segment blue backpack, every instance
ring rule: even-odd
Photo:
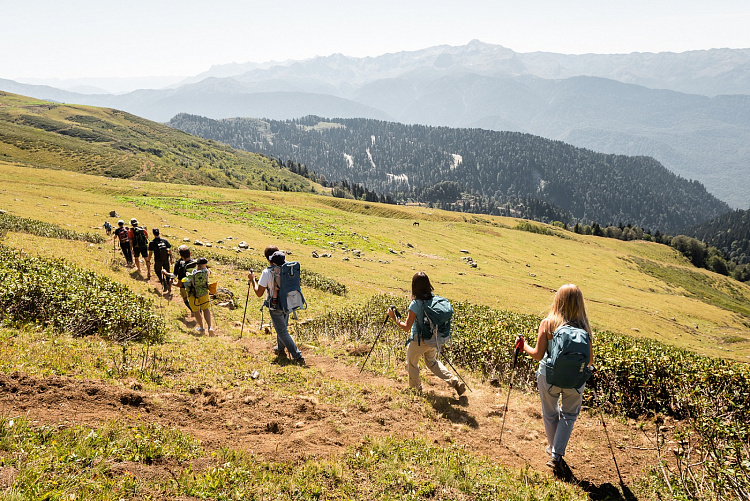
[[[547,351],[548,357],[544,360],[546,380],[548,384],[567,389],[577,389],[584,385],[592,373],[589,367],[591,346],[589,333],[585,330],[565,323],[555,331],[552,338],[548,343]]]
[[[420,345],[422,340],[431,340],[434,336],[439,344],[444,344],[448,342],[451,335],[451,321],[453,314],[453,309],[451,303],[445,298],[435,295],[431,299],[427,300],[419,301],[422,307],[422,314],[417,316],[415,323],[417,326],[417,340]]]
[[[274,278],[274,290],[270,292],[269,297],[264,304],[270,309],[280,309],[288,314],[290,312],[296,315],[296,311],[300,309],[306,309],[307,305],[301,290],[300,271],[300,264],[294,260],[290,262],[286,262],[282,265],[272,265],[268,267]]]

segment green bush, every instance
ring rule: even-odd
[[[152,311],[152,301],[134,293],[125,286],[89,271],[82,270],[61,259],[50,259],[27,256],[0,243],[0,273],[4,277],[0,284],[0,320],[14,324],[36,323],[60,332],[69,332],[76,336],[99,335],[115,342],[139,341],[148,342],[158,342],[162,340],[166,329],[163,318]]]
[[[8,231],[26,233],[42,237],[64,239],[83,241],[98,244],[105,242],[106,238],[100,234],[87,232],[83,233],[61,228],[56,225],[33,219],[20,217],[7,213],[0,213],[0,234]]]

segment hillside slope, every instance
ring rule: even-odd
[[[414,270],[426,270],[441,296],[536,315],[548,308],[552,291],[567,282],[582,286],[595,328],[652,338],[701,353],[744,360],[750,353],[750,286],[693,266],[671,247],[643,241],[624,241],[576,234],[552,227],[548,235],[519,230],[515,219],[337,199],[311,194],[222,189],[196,186],[178,196],[168,193],[172,185],[139,181],[114,179],[0,164],[5,191],[0,191],[0,210],[59,224],[62,220],[71,230],[86,231],[102,225],[106,213],[115,209],[125,220],[134,217],[150,228],[158,225],[173,244],[183,241],[213,243],[213,251],[236,257],[235,243],[244,240],[254,249],[246,252],[260,260],[262,249],[271,242],[287,250],[309,270],[342,282],[351,292],[345,297],[306,291],[310,317],[364,301],[376,293],[389,293],[406,298]],[[80,253],[74,242],[56,241],[49,251],[105,273],[108,267],[89,251]],[[222,277],[220,281],[244,299],[248,286],[241,270]],[[39,245],[21,237],[9,237],[11,244],[36,249]],[[111,275],[132,284],[132,279],[118,272]],[[470,267],[464,257],[469,256],[478,266]],[[313,251],[330,257],[312,258]],[[47,198],[54,187],[55,199]]]
[[[527,197],[540,200],[558,207],[580,221],[606,224],[628,223],[665,232],[673,232],[727,212],[728,206],[708,193],[701,184],[675,176],[652,158],[605,155],[527,134],[483,130],[417,126],[363,119],[323,119],[312,117],[291,121],[240,119],[213,120],[181,113],[168,124],[193,134],[226,143],[237,148],[264,153],[301,163],[330,180],[347,180],[352,183],[361,183],[370,190],[432,202],[439,201],[423,198],[424,190],[446,181],[456,182],[464,193],[477,194],[491,200],[488,207],[502,205],[513,197]]]
[[[118,110],[61,104],[0,92],[0,159],[34,167],[59,169],[122,178],[225,187],[288,190],[309,190],[309,182],[283,169],[274,161],[262,155],[235,150],[225,145],[193,137],[169,127]]]

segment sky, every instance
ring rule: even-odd
[[[750,0],[381,0],[368,2],[353,0],[109,0],[0,0],[0,79],[108,77],[194,76],[217,64],[296,60],[339,53],[360,58],[439,45],[463,45],[475,39],[521,52],[544,51],[571,54],[591,53],[674,52],[715,48],[750,48]]]

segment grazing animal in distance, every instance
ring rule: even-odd
[[[415,221],[414,223],[413,221],[413,226],[419,226],[419,222]]]

